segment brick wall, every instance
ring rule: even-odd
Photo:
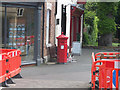
[[[51,45],[54,45],[55,41],[54,43],[55,33],[55,2],[49,2],[52,4],[51,13],[50,21],[50,25],[49,29],[50,27],[49,31],[50,35],[49,33],[50,37],[50,41]],[[46,46],[46,25],[47,17],[46,19],[47,15],[47,3],[45,3],[45,17],[44,21],[45,19],[44,23],[45,21],[44,28],[44,56],[48,56],[49,54],[48,48]]]

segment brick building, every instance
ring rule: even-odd
[[[16,49],[20,49],[22,53],[22,64],[35,64],[39,65],[43,60],[48,60],[49,56],[49,52],[48,47],[53,46],[55,43],[55,15],[56,3],[54,2],[2,2],[0,7],[3,9],[0,9],[0,14],[2,14],[2,25],[0,26],[3,26],[1,30],[2,32],[2,37],[1,35],[2,41],[0,46],[3,48]]]
[[[44,53],[43,54],[45,55],[43,55],[46,60],[48,60],[49,56],[49,52],[48,47],[56,45],[55,44],[55,4],[56,6],[55,2],[49,3],[50,2],[46,3],[45,4],[45,17],[48,17],[46,18],[45,18],[44,23],[45,21],[44,29],[45,27],[44,34],[44,47],[43,50],[44,48]]]

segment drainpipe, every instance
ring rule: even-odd
[[[44,15],[45,11],[44,13],[45,9],[45,1],[43,4],[43,20],[42,33],[42,58],[44,62],[44,17],[45,13]]]
[[[81,17],[81,27],[80,38],[80,42],[82,46],[82,44],[83,32],[83,14]]]
[[[8,47],[7,46],[7,8],[5,4],[5,13],[4,26],[4,48]]]
[[[41,58],[40,53],[41,49],[40,51],[40,43],[41,39],[40,41],[41,33],[41,11],[42,7],[40,6],[42,6],[39,2],[36,10],[36,16],[35,14],[36,18],[36,24],[35,22],[36,26],[35,24],[36,28],[35,31],[36,29],[35,38],[35,46],[34,50],[35,48],[34,53],[35,51],[34,55],[34,59],[36,60],[36,65],[39,66],[40,66],[41,62]]]
[[[80,38],[81,46],[82,46],[83,35],[84,23],[84,12],[81,17],[81,40]],[[84,9],[84,4],[83,7]]]

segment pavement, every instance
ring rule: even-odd
[[[13,81],[17,84],[11,84],[9,88],[89,88],[90,86],[89,82],[91,81],[91,66],[92,62],[91,57],[91,53],[93,52],[97,53],[96,52],[104,51],[106,50],[90,49],[82,49],[82,55],[80,56],[74,56],[74,60],[75,59],[78,61],[65,64],[46,65],[36,66],[22,67],[22,69],[21,74],[23,78],[19,79],[13,79]]]

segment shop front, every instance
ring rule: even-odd
[[[39,48],[40,47],[33,47],[38,43],[34,43],[36,42],[34,37],[38,35],[34,33],[36,33],[40,34],[36,31],[38,30],[36,26],[37,19],[36,18],[37,13],[36,10],[37,12],[37,7],[38,3],[2,3],[2,12],[1,10],[2,14],[2,48],[13,49],[17,49],[21,50],[22,54],[21,53],[22,60],[22,64],[24,63],[28,64],[26,63],[36,63],[35,58],[34,60],[35,55],[34,57],[35,53],[34,55],[35,50]]]

